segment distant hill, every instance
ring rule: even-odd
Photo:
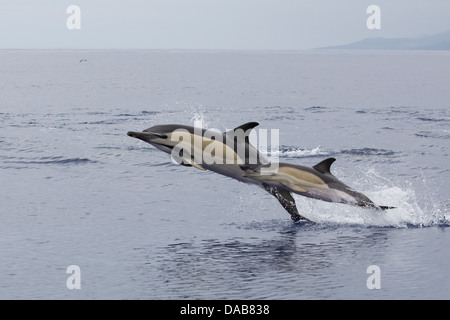
[[[412,38],[367,38],[359,41],[344,45],[324,47],[318,49],[344,49],[367,50],[450,50],[450,30],[445,32],[429,36],[423,36]]]

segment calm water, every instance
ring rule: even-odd
[[[0,51],[0,217],[0,299],[193,299],[450,299],[449,177],[450,143],[450,52],[270,52],[118,51]],[[128,130],[141,130],[156,124],[176,123],[192,125],[198,119],[209,128],[229,129],[249,121],[257,121],[263,129],[280,129],[280,161],[312,166],[330,155],[338,159],[331,170],[340,179],[380,204],[398,207],[384,213],[297,197],[299,212],[320,224],[293,224],[278,202],[263,190],[216,174],[171,164],[169,156],[144,143],[126,136]],[[69,290],[66,285],[68,265],[79,265],[81,272],[81,290]],[[368,266],[379,266],[381,289],[367,289]]]

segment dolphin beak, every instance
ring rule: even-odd
[[[131,132],[127,132],[127,134],[128,136],[136,138],[142,140],[146,142],[149,142],[154,139],[159,138],[163,139],[167,139],[168,137],[167,135],[153,132],[135,132],[129,131]]]

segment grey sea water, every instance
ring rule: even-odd
[[[318,51],[290,52],[166,51],[75,51],[0,50],[0,299],[450,299],[449,177],[450,143],[450,52],[394,52]],[[377,203],[398,208],[381,212],[297,197],[298,211],[319,224],[294,224],[276,200],[265,191],[219,175],[173,164],[169,156],[145,143],[126,136],[126,132],[169,123],[193,125],[199,119],[206,128],[229,129],[250,121],[258,121],[262,129],[280,129],[280,161],[311,166],[330,156],[337,159],[331,171],[345,183],[366,194]],[[81,289],[70,290],[67,286],[69,265],[79,265]],[[379,289],[368,289],[368,266],[379,266]]]

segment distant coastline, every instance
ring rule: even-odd
[[[326,50],[331,49],[342,49],[365,50],[450,50],[450,30],[445,32],[429,36],[423,36],[411,38],[383,38],[379,37],[369,38],[343,45],[322,47],[316,49],[322,49]]]

